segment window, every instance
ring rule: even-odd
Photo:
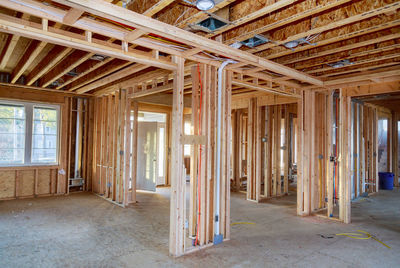
[[[24,163],[25,137],[25,110],[24,106],[10,105],[4,104],[0,104],[0,164],[4,164],[8,163],[15,164],[20,164]]]
[[[33,123],[32,146],[32,162],[37,163],[56,163],[57,161],[57,110],[52,108],[47,108],[35,107],[33,111]]]
[[[18,103],[14,102],[0,101],[0,166],[27,165],[45,165],[58,163],[58,134],[59,106],[51,105],[42,105],[31,103]]]

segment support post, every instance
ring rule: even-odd
[[[398,128],[398,113],[393,111],[392,116],[392,141],[393,147],[392,155],[393,157],[392,170],[394,174],[394,186],[398,187],[399,185],[399,179],[398,181],[399,175],[399,167],[398,148],[398,142],[399,144],[398,135],[399,137]]]
[[[183,144],[181,144],[180,139],[183,134],[183,116],[184,76],[184,59],[180,57],[174,56],[172,61],[177,64],[177,68],[174,72],[173,91],[172,124],[171,167],[173,167],[171,171],[171,189],[170,214],[169,253],[174,256],[181,256],[184,252],[184,221],[185,217],[184,209],[185,197],[184,193],[185,181],[183,169],[184,164],[183,153]]]
[[[350,156],[351,146],[350,140],[351,136],[351,97],[347,96],[345,91],[341,89],[340,92],[340,122],[339,126],[340,140],[339,171],[339,219],[346,223],[351,223],[351,166],[350,162],[351,160]]]

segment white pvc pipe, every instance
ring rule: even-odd
[[[237,63],[232,60],[225,60],[221,65],[218,70],[218,92],[217,115],[217,161],[216,172],[217,170],[216,178],[216,182],[215,215],[215,236],[220,234],[219,228],[220,214],[220,178],[221,173],[220,169],[221,163],[221,112],[222,106],[221,102],[222,86],[222,73],[227,64],[233,63]]]

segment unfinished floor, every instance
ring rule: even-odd
[[[116,206],[95,195],[87,193],[72,194],[64,197],[15,200],[0,203],[0,267],[152,267],[156,266],[207,267],[339,267],[398,267],[400,247],[400,192],[398,188],[393,191],[382,191],[368,198],[362,198],[353,203],[352,208],[353,223],[348,225],[318,217],[296,217],[296,197],[292,195],[258,204],[246,201],[243,194],[231,194],[232,222],[250,222],[256,224],[241,224],[232,226],[232,239],[218,246],[213,247],[178,258],[168,257],[169,200],[168,189],[164,188],[156,194],[148,193],[138,193],[138,205],[125,209]],[[367,231],[391,247],[391,250],[374,240],[358,240],[333,235],[338,233],[353,232],[359,230]]]

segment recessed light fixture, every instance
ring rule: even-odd
[[[215,5],[215,4],[214,0],[197,0],[196,2],[196,6],[199,10],[206,11],[212,9]]]
[[[337,63],[334,63],[330,66],[334,68],[339,68],[344,66],[344,63],[340,62],[335,62]]]
[[[291,41],[284,44],[285,47],[291,49],[292,49],[298,46],[299,44],[299,43],[296,39],[295,41]]]
[[[354,64],[354,62],[350,62],[350,60],[346,59],[344,60],[342,60],[337,62],[331,63],[326,64],[330,66],[333,68],[340,68],[345,66]]]
[[[237,49],[239,49],[241,47],[242,47],[243,44],[240,42],[236,42],[234,43],[233,43],[229,46]]]

